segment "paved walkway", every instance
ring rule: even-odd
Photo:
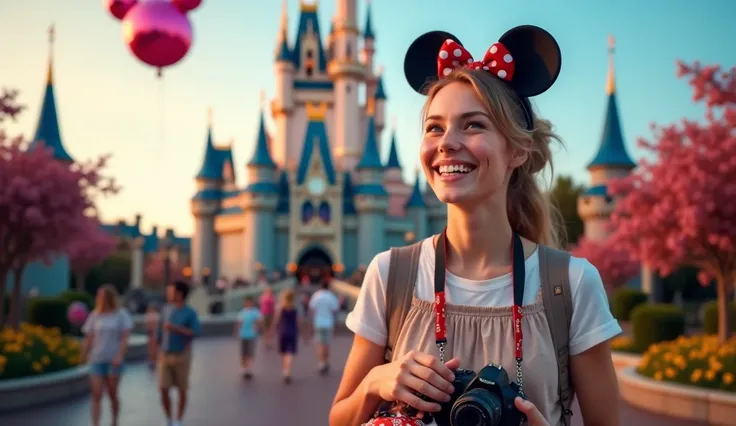
[[[225,338],[213,338],[196,341],[191,379],[192,389],[185,426],[265,425],[274,424],[278,425],[295,424],[303,426],[326,426],[329,408],[340,379],[340,370],[334,371],[328,378],[316,375],[316,362],[313,345],[300,347],[300,353],[294,362],[294,382],[286,387],[280,379],[280,361],[277,355],[260,347],[256,363],[257,371],[262,372],[251,382],[244,382],[238,373],[238,346],[234,340]],[[154,375],[145,365],[130,365],[121,384],[122,409],[120,426],[164,426]],[[10,414],[0,414],[0,425],[17,426],[89,426],[89,397],[84,397],[57,404]],[[691,423],[652,415],[622,404],[622,425],[633,426],[699,426]],[[351,341],[348,335],[337,337],[334,352],[335,365],[346,358]],[[575,426],[582,426],[581,417],[573,416]],[[108,416],[103,416],[103,426],[109,425]]]

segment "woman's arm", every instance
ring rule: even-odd
[[[619,394],[617,378],[611,356],[611,350],[609,341],[605,341],[577,355],[571,356],[570,364],[572,379],[579,404],[584,424],[588,426],[619,426],[620,422],[619,415]]]
[[[384,363],[385,348],[355,334],[354,341],[346,363],[341,381],[333,402],[329,417],[329,426],[356,426],[368,420],[376,409],[381,400],[379,396],[369,394],[369,374],[373,368]]]
[[[90,332],[85,335],[82,346],[81,354],[82,362],[86,363],[87,360],[89,355],[89,352],[92,346],[93,342],[93,333]]]
[[[121,340],[120,345],[119,352],[115,359],[116,362],[121,363],[124,361],[126,352],[127,352],[130,333],[130,329],[125,329],[121,334]]]

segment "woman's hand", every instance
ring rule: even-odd
[[[450,400],[450,396],[454,391],[452,384],[454,377],[453,371],[459,367],[460,360],[454,358],[444,364],[432,355],[412,350],[397,361],[375,367],[371,372],[373,376],[370,381],[369,392],[387,401],[399,401],[407,404],[422,412],[436,412],[441,409],[440,405],[433,401],[446,402]],[[426,401],[418,396],[417,393],[425,395],[432,400]]]
[[[550,426],[550,425],[533,403],[531,401],[523,399],[520,397],[515,398],[515,404],[518,410],[525,414],[527,418],[527,422],[528,426]]]

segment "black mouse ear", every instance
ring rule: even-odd
[[[516,27],[506,32],[499,40],[509,51],[515,63],[515,69],[512,81],[508,82],[520,96],[529,97],[538,95],[546,91],[554,84],[561,70],[561,53],[559,45],[553,36],[544,29],[530,25]]]
[[[458,39],[450,33],[442,31],[431,31],[420,36],[409,47],[405,57],[404,66],[404,70],[406,78],[410,86],[417,92],[424,95],[429,84],[438,79],[438,66],[437,64],[439,51],[446,40],[450,39],[463,46]]]

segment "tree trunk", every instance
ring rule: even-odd
[[[0,270],[0,331],[4,328],[6,321],[5,301],[6,293],[6,285],[8,274],[8,270]]]
[[[13,272],[14,276],[11,300],[10,305],[9,322],[10,326],[17,330],[20,326],[21,301],[21,297],[22,275],[24,268],[16,268]]]
[[[723,344],[730,337],[730,327],[731,323],[730,318],[729,300],[728,295],[726,278],[719,278],[717,281],[718,319],[718,339],[720,344]]]
[[[87,273],[78,271],[75,275],[75,279],[76,289],[79,291],[85,291],[85,282],[86,274]]]

